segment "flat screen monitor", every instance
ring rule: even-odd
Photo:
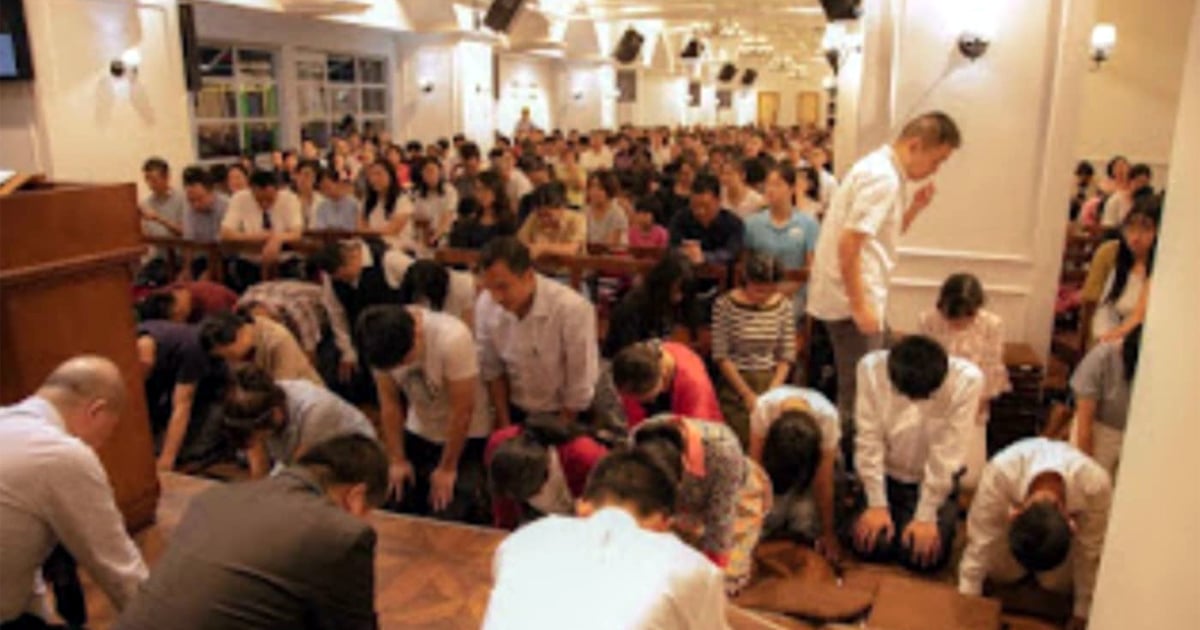
[[[33,69],[26,28],[22,0],[0,0],[0,80],[28,80],[33,78]]]

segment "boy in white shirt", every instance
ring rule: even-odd
[[[1061,593],[1074,592],[1074,613],[1069,628],[1086,628],[1111,504],[1112,486],[1109,475],[1099,464],[1066,442],[1031,437],[1015,443],[999,453],[985,466],[972,503],[967,524],[968,544],[959,565],[959,591],[969,595],[982,595],[985,579],[997,583],[1015,583],[1031,573],[1043,589]]]
[[[853,546],[860,556],[876,561],[896,561],[917,572],[936,572],[947,562],[957,527],[958,508],[956,498],[957,477],[963,472],[968,437],[977,412],[983,384],[982,372],[974,365],[958,357],[948,357],[941,345],[926,336],[909,336],[889,350],[870,353],[859,363],[856,408],[856,466],[866,497],[866,507],[853,525]]]
[[[668,531],[677,491],[660,465],[647,454],[634,450],[613,453],[597,464],[577,505],[578,517],[549,516],[527,525],[507,538],[497,550],[494,559],[495,582],[483,625],[486,630],[531,630],[569,628],[576,630],[685,630],[726,628],[724,582],[720,569]]]

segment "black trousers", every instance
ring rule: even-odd
[[[855,553],[863,560],[874,562],[897,562],[914,573],[937,573],[948,563],[956,534],[959,511],[957,497],[958,493],[957,478],[951,493],[937,511],[937,524],[941,545],[941,552],[938,559],[931,565],[922,566],[912,560],[912,551],[902,540],[904,530],[913,520],[920,493],[920,485],[905,483],[886,477],[886,489],[889,509],[895,530],[891,541],[876,545],[872,553],[866,554],[858,552],[854,545],[853,533],[859,517],[865,509],[865,496],[860,499],[861,504],[856,516],[846,522],[842,532],[843,545],[855,549]]]
[[[446,509],[434,512],[429,500],[431,475],[440,463],[443,446],[425,439],[405,430],[405,456],[414,470],[415,482],[405,489],[400,503],[393,502],[386,507],[404,513],[432,517],[437,519],[481,525],[491,524],[490,501],[483,461],[487,440],[483,438],[467,438],[460,456],[453,499]]]

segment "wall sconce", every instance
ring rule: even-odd
[[[835,90],[837,85],[836,81],[835,76],[831,75],[827,75],[822,81],[822,87],[827,91],[831,92]]]
[[[1109,59],[1115,47],[1117,40],[1117,33],[1115,25],[1108,23],[1099,23],[1094,26],[1091,35],[1091,58],[1095,64],[1097,70],[1103,63]]]
[[[136,78],[141,61],[140,51],[136,48],[129,48],[118,58],[110,61],[109,71],[112,77],[117,78],[122,78],[128,75],[131,80]]]
[[[432,79],[428,78],[423,78],[419,80],[418,84],[420,91],[427,94],[434,92],[434,83]]]
[[[990,42],[987,37],[979,33],[967,31],[962,33],[958,40],[958,48],[963,55],[965,57],[973,62],[977,59],[985,54],[989,46]]]
[[[831,22],[826,25],[824,33],[822,37],[821,46],[826,59],[835,75],[838,73],[840,64],[841,52],[847,38],[846,28],[844,24],[839,22]]]
[[[572,96],[573,100],[577,101],[581,101],[584,97],[584,93],[582,89],[577,89],[572,92]]]

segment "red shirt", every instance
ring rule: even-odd
[[[237,294],[227,287],[221,284],[209,281],[192,281],[173,284],[170,289],[182,288],[188,291],[192,297],[192,310],[187,321],[196,322],[209,315],[233,310],[237,304],[238,298]]]
[[[671,355],[675,362],[675,373],[670,386],[670,413],[691,418],[720,422],[724,421],[713,385],[702,359],[686,345],[674,342],[663,342],[662,347],[663,351]],[[622,393],[621,398],[628,420],[629,429],[633,429],[646,419],[647,411],[636,397]]]
[[[589,436],[582,435],[556,447],[565,479],[573,497],[577,498],[582,495],[588,477],[594,467],[607,453],[607,449]],[[495,526],[513,530],[521,520],[521,505],[514,500],[503,498],[493,497],[493,515]],[[485,465],[489,466],[494,452],[501,444],[520,435],[524,428],[516,424],[496,431],[490,436],[485,451]]]

